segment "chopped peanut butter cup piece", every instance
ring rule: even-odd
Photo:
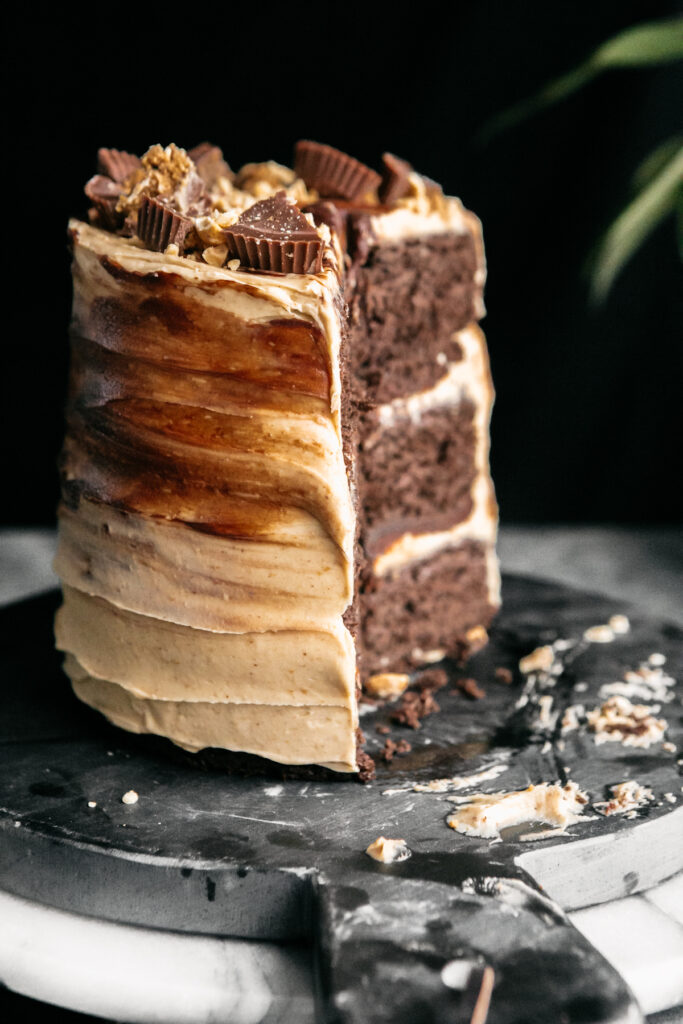
[[[319,273],[322,267],[323,241],[296,205],[288,199],[285,192],[282,191],[249,207],[236,222],[226,229],[225,239],[230,257],[239,259],[243,266],[270,271],[301,274]]]
[[[149,250],[163,252],[169,245],[176,244],[180,255],[183,251],[185,239],[192,226],[192,221],[164,202],[155,198],[144,196],[138,212],[137,227],[137,235]]]
[[[100,174],[107,176],[117,183],[122,183],[135,171],[142,166],[140,158],[127,152],[114,149],[100,148],[98,152],[98,170]]]
[[[223,152],[219,147],[207,142],[203,142],[188,151],[188,155],[195,165],[198,173],[204,184],[208,188],[212,188],[220,177],[225,177],[232,181],[234,176],[228,164],[224,159]]]
[[[346,231],[347,211],[335,206],[332,202],[321,200],[302,207],[302,212],[312,214],[316,225],[325,224],[336,233],[343,248],[346,248]]]
[[[122,225],[123,215],[117,212],[116,207],[121,191],[121,186],[109,177],[99,174],[89,179],[84,188],[85,194],[92,204],[96,214],[93,220],[104,229],[115,231]]]
[[[316,189],[323,198],[340,198],[348,200],[355,200],[376,189],[381,183],[380,175],[365,165],[346,154],[332,147],[307,140],[297,142],[295,149],[295,173],[303,179],[307,187]]]
[[[408,192],[410,188],[409,176],[413,170],[412,166],[407,162],[388,152],[382,155],[383,171],[381,185],[379,186],[378,195],[381,203],[388,205],[404,197]]]

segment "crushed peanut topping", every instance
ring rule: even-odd
[[[138,209],[144,196],[154,197],[171,194],[176,191],[194,171],[194,164],[185,151],[172,143],[164,148],[158,144],[152,146],[142,158],[142,167],[135,177],[133,187],[128,194],[123,193],[119,199],[117,206],[119,212],[129,213]]]

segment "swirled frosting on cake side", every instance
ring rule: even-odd
[[[80,697],[129,730],[157,732],[192,750],[215,745],[244,750],[289,763],[321,761],[342,770],[356,770],[355,655],[341,616],[352,599],[355,516],[342,453],[339,354],[341,341],[339,279],[331,267],[315,275],[246,275],[142,248],[138,242],[72,221],[74,292],[72,382],[62,468],[64,494],[56,568],[65,585],[65,603],[57,619],[57,644],[68,653],[66,668]]]

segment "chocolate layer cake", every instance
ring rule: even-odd
[[[317,765],[355,773],[364,760],[358,751],[358,679],[405,671],[448,654],[464,657],[481,642],[500,601],[495,545],[496,508],[488,467],[488,429],[492,391],[485,341],[476,323],[483,313],[484,258],[478,219],[403,162],[385,153],[382,175],[333,148],[305,141],[296,147],[294,171],[273,163],[246,165],[235,175],[216,146],[151,148],[142,159],[116,150],[100,150],[98,173],[86,184],[90,222],[72,221],[73,273],[72,365],[64,449],[57,568],[65,597],[56,622],[56,637],[77,696],[127,730],[164,736],[191,752],[210,748],[252,754],[288,765]]]

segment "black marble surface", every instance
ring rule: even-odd
[[[624,1020],[632,1001],[621,979],[571,926],[563,911],[648,887],[683,866],[680,813],[662,795],[681,786],[675,755],[659,747],[642,751],[613,744],[598,747],[581,732],[559,747],[557,732],[538,729],[536,704],[515,710],[521,679],[508,686],[495,681],[494,669],[503,666],[515,671],[520,656],[559,637],[579,640],[584,630],[617,612],[630,614],[633,631],[609,645],[576,644],[552,693],[558,708],[577,702],[597,704],[597,690],[657,650],[665,654],[673,676],[683,668],[682,629],[629,609],[624,602],[522,577],[507,577],[502,612],[488,646],[466,668],[486,690],[486,699],[473,703],[459,693],[439,692],[443,712],[424,720],[418,733],[393,726],[392,736],[410,738],[412,753],[382,768],[373,786],[236,778],[194,770],[163,740],[140,741],[112,728],[71,696],[51,644],[51,618],[56,598],[50,595],[4,609],[0,615],[2,671],[6,684],[0,735],[0,887],[48,904],[117,921],[197,932],[269,939],[314,938],[319,951],[322,1000],[329,1019],[343,1021],[429,1021],[456,1020],[466,1013],[484,963],[496,970],[490,1021],[537,1020]],[[489,791],[572,777],[596,800],[604,799],[608,786],[629,776],[652,788],[657,799],[635,819],[603,818],[571,827],[570,835],[528,844],[511,835],[499,846],[453,833],[444,822],[451,805],[439,795],[414,793],[410,783],[440,776],[471,773],[494,763],[506,764],[504,775],[477,788]],[[379,834],[405,838],[414,855],[403,864],[379,865],[362,852]],[[442,971],[451,960],[471,965],[465,990],[443,984]],[[385,713],[380,710],[363,719],[373,748],[385,741],[373,729]],[[668,715],[671,739],[680,747],[680,703]],[[133,787],[141,796],[136,806],[122,805],[121,794]]]

